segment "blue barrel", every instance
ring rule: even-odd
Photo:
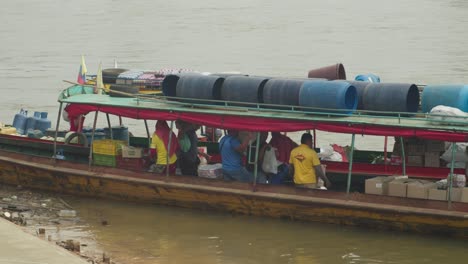
[[[358,100],[356,88],[351,84],[347,82],[341,81],[307,81],[303,83],[299,93],[299,105],[305,107],[318,108],[316,109],[305,109],[306,111],[319,112],[332,112],[336,113],[349,114],[356,110]]]
[[[458,85],[455,84],[451,85],[429,85],[425,86],[422,95],[422,100],[421,104],[422,108],[422,111],[426,113],[431,111],[432,108],[438,105],[448,106],[457,108],[465,112],[468,112],[468,85]]]
[[[28,133],[29,130],[35,130],[37,125],[37,121],[40,119],[41,115],[41,113],[36,111],[34,112],[34,116],[27,117],[26,124],[25,132]]]
[[[356,88],[358,104],[357,103],[357,108],[358,110],[362,110],[364,109],[363,102],[363,97],[365,89],[370,82],[360,81],[345,81],[347,82],[354,86]]]
[[[112,135],[114,140],[120,140],[128,142],[129,140],[129,134],[128,127],[122,126],[114,126],[111,128],[112,130]],[[107,127],[103,129],[103,131],[106,136],[106,138],[111,138],[110,135],[110,131],[111,130]]]
[[[48,113],[46,112],[40,112],[39,115],[39,117],[36,122],[36,129],[42,131],[44,134],[47,129],[51,128],[51,121],[48,119],[47,118]]]
[[[366,86],[363,97],[363,110],[376,111],[401,112],[408,112],[413,113],[418,111],[419,103],[419,91],[416,85],[412,84],[390,83],[371,83]]]
[[[366,74],[362,74],[358,75],[355,77],[355,81],[362,81],[367,82],[380,83],[380,77],[374,74],[370,73]]]
[[[294,106],[299,106],[299,92],[302,85],[306,80],[302,79],[270,79],[265,83],[263,90],[263,102],[266,104],[272,104]]]
[[[177,93],[176,92],[177,84],[181,76],[190,75],[200,75],[202,74],[191,72],[187,72],[189,73],[170,74],[166,75],[161,84],[163,93],[166,96],[172,97],[176,97]]]
[[[15,127],[18,134],[24,135],[26,131],[27,113],[27,111],[22,109],[21,109],[19,113],[15,114],[13,122],[13,127]]]
[[[223,83],[221,93],[221,99],[227,101],[234,101],[250,103],[263,103],[263,89],[265,85],[269,78],[261,77],[251,77],[243,76],[237,75],[239,76],[231,76],[226,78]],[[244,104],[244,106],[249,106],[248,104]]]
[[[201,99],[202,100],[184,100],[186,101],[190,101],[194,103],[212,103],[214,102],[204,101],[202,99],[215,100],[221,100],[221,91],[223,83],[225,79],[221,77],[213,75],[203,75],[185,74],[180,76],[178,82],[177,80],[176,95],[179,98]]]

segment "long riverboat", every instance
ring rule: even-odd
[[[367,176],[402,174],[414,177],[446,178],[448,174],[463,173],[453,168],[430,169],[406,167],[404,157],[401,166],[381,164],[353,163],[353,155],[360,156],[354,150],[354,136],[360,134],[387,137],[414,137],[451,142],[468,142],[468,127],[456,125],[437,124],[427,115],[408,116],[404,114],[394,116],[370,114],[363,112],[342,115],[335,112],[316,112],[292,107],[288,109],[267,108],[260,104],[241,106],[228,102],[209,104],[205,101],[198,103],[192,100],[188,102],[175,98],[139,95],[132,95],[128,97],[116,97],[103,94],[94,94],[92,89],[83,85],[74,85],[61,93],[58,101],[60,105],[55,130],[55,141],[0,134],[0,181],[5,184],[15,185],[61,193],[136,201],[198,209],[224,211],[235,214],[243,214],[295,220],[327,223],[445,235],[468,238],[468,204],[450,201],[438,201],[374,195],[358,192],[360,183],[352,180],[356,175]],[[276,185],[234,182],[183,175],[158,175],[137,167],[124,168],[94,165],[92,144],[72,144],[58,141],[60,123],[63,110],[67,112],[69,120],[79,120],[79,116],[94,112],[94,125],[90,139],[94,140],[99,113],[106,115],[109,127],[111,127],[109,115],[144,121],[147,137],[130,137],[130,144],[139,138],[139,143],[147,146],[150,136],[147,121],[154,120],[170,121],[172,127],[176,119],[205,126],[258,132],[269,131],[288,132],[314,130],[352,135],[350,162],[327,162],[327,172],[333,183],[338,182],[340,177],[344,177],[346,186],[343,190],[309,190],[287,185]]]

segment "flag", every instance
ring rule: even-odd
[[[99,66],[96,78],[96,85],[95,89],[97,94],[102,94],[102,89],[105,89],[104,82],[103,84],[102,69],[102,63],[100,63]]]
[[[115,58],[114,61],[114,68],[118,68],[117,62]]]
[[[81,63],[78,76],[77,81],[79,84],[85,84],[86,80],[86,78],[87,68],[86,68],[84,56],[82,55],[81,59]]]

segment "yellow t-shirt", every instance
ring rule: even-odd
[[[165,165],[167,164],[166,159],[167,153],[166,146],[162,140],[154,133],[152,137],[151,145],[150,148],[155,149],[156,149],[157,156],[156,160],[156,164]],[[175,153],[170,157],[169,161],[169,165],[170,164],[176,163],[177,157]],[[177,140],[177,138],[172,138],[172,140]]]
[[[294,180],[295,184],[312,184],[317,182],[314,166],[320,165],[320,162],[318,158],[317,153],[306,144],[302,144],[295,148],[291,151],[289,163],[294,166]]]

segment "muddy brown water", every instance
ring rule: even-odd
[[[466,35],[468,4],[465,0],[361,1],[332,0],[328,1],[273,1],[261,0],[217,1],[213,0],[191,1],[178,0],[102,1],[17,0],[3,2],[0,11],[0,122],[9,124],[21,107],[33,111],[46,111],[55,126],[58,110],[57,93],[67,86],[62,80],[76,80],[81,54],[85,55],[89,72],[94,74],[101,60],[104,68],[113,67],[115,58],[120,67],[136,69],[154,69],[179,67],[211,72],[234,71],[266,76],[304,77],[310,69],[341,62],[345,65],[348,80],[361,73],[376,73],[385,82],[409,82],[419,84],[452,83],[468,83],[468,39]],[[78,210],[80,232],[88,232],[104,250],[126,263],[463,263],[468,256],[465,241],[397,233],[382,232],[319,224],[309,224],[181,209],[74,197],[66,199]],[[320,132],[318,136],[319,146],[335,143],[342,145],[350,144],[351,136]],[[383,137],[357,137],[357,149],[383,149]],[[124,120],[128,126],[137,126],[135,134],[145,135],[142,121]],[[100,224],[104,217],[110,223],[107,227]],[[90,126],[93,116],[86,117]]]

